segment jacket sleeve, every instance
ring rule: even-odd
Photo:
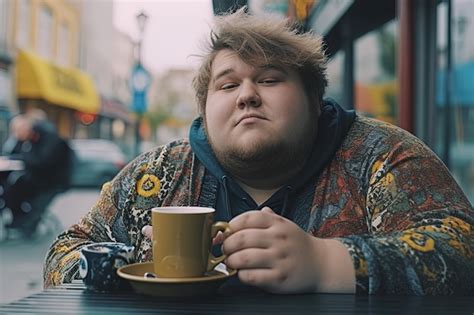
[[[86,215],[82,218],[78,224],[74,224],[67,230],[60,234],[50,247],[46,257],[43,271],[44,283],[45,288],[61,284],[70,282],[74,279],[79,277],[78,270],[78,265],[81,248],[89,244],[99,242],[120,242],[130,245],[136,245],[136,240],[131,236],[140,237],[139,230],[132,234],[126,224],[124,224],[124,216],[131,211],[128,204],[124,200],[132,200],[134,195],[136,195],[136,181],[133,179],[146,171],[146,157],[141,156],[129,164],[110,182],[104,184],[101,191],[99,199]]]
[[[391,143],[389,150],[373,159],[367,176],[366,211],[369,235],[355,235],[339,239],[346,245],[353,260],[356,273],[357,292],[373,294],[402,294],[429,295],[474,293],[474,257],[473,208],[443,163],[421,141],[409,135],[408,138]]]
[[[142,235],[141,230],[144,225],[149,225],[151,220],[150,209],[159,205],[184,204],[195,201],[199,195],[199,189],[193,189],[193,198],[190,198],[190,193],[187,188],[191,186],[188,180],[193,179],[194,187],[200,180],[192,175],[192,154],[187,143],[181,141],[157,148],[141,155],[131,162],[110,182],[103,186],[99,199],[79,223],[72,226],[66,231],[59,235],[50,248],[45,261],[44,270],[44,286],[48,287],[67,282],[79,277],[78,272],[78,265],[81,248],[87,244],[99,242],[119,242],[134,246],[134,260],[138,262],[151,260],[151,241]],[[187,189],[178,189],[183,186]]]
[[[112,200],[111,191],[111,183],[105,183],[101,192],[100,199],[82,219],[79,223],[72,226],[67,230],[59,235],[50,248],[46,257],[43,274],[45,288],[58,285],[64,283],[71,282],[74,278],[78,278],[78,263],[80,256],[80,249],[85,245],[96,242],[116,241],[116,237],[112,233],[112,226],[118,213],[117,209]]]

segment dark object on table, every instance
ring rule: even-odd
[[[79,265],[79,273],[85,284],[88,289],[93,291],[102,292],[125,290],[129,288],[128,283],[117,276],[117,271],[120,267],[132,263],[134,247],[122,243],[106,242],[101,242],[88,245],[82,248]]]

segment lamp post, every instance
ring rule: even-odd
[[[143,114],[146,110],[146,93],[150,80],[150,76],[142,65],[142,49],[143,35],[148,17],[142,10],[136,17],[139,33],[139,38],[137,44],[137,61],[132,72],[132,76],[133,102],[132,106],[133,110],[136,114],[135,137],[135,151],[136,155],[140,155],[140,141],[141,143],[140,128]]]
[[[142,57],[141,55],[143,36],[147,20],[148,20],[148,16],[142,11],[136,17],[138,27],[139,31],[138,50],[138,63],[142,64],[141,63]]]

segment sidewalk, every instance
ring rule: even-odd
[[[28,295],[41,291],[43,286],[42,273],[43,265],[45,256],[50,245],[57,235],[64,229],[77,222],[90,208],[98,198],[98,190],[72,190],[57,197],[52,203],[49,208],[50,213],[59,221],[49,225],[50,230],[52,225],[56,231],[50,231],[50,233],[40,233],[39,237],[28,240],[19,238],[7,240],[0,243],[0,304],[7,303],[21,298]]]
[[[52,235],[48,235],[39,239],[34,239],[27,243],[22,239],[11,240],[2,242],[0,245],[1,256],[0,257],[0,304],[16,300],[27,295],[38,292],[42,289],[42,264],[48,248],[55,237]]]

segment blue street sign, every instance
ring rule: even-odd
[[[132,111],[138,113],[142,113],[146,112],[147,108],[147,91],[151,83],[151,76],[149,72],[138,62],[134,67],[132,72],[131,79],[130,83],[132,91],[132,102],[131,107]]]

